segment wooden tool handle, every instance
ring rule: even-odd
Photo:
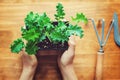
[[[103,68],[103,63],[104,53],[98,52],[97,57],[96,70],[95,80],[103,80],[103,74],[102,76]]]

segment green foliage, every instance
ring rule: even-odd
[[[76,23],[83,22],[86,24],[88,23],[88,20],[83,13],[77,13],[75,18],[72,17],[72,20],[76,22]]]
[[[28,41],[34,41],[39,38],[40,33],[35,30],[37,29],[33,28],[32,29],[26,30],[26,31],[22,33],[22,38],[23,38]]]
[[[66,31],[66,35],[70,36],[71,35],[75,35],[80,37],[81,38],[82,38],[84,34],[83,35],[83,31],[81,27],[77,25],[69,25]]]
[[[68,40],[68,38],[65,33],[67,28],[67,26],[64,22],[60,21],[57,26],[55,26],[54,30],[50,33],[50,37],[54,43],[60,42],[64,42]]]
[[[25,26],[21,27],[22,37],[22,39],[18,39],[14,41],[11,45],[11,51],[15,53],[19,53],[22,49],[23,48],[25,48],[25,50],[29,55],[36,54],[37,50],[39,49],[37,45],[37,44],[41,42],[47,38],[48,38],[50,42],[55,43],[55,44],[61,42],[63,43],[68,41],[69,37],[72,35],[76,35],[80,37],[81,39],[83,36],[83,31],[81,27],[79,26],[78,25],[79,22],[82,22],[87,23],[88,21],[84,14],[82,13],[76,14],[76,18],[71,17],[73,18],[71,19],[77,23],[76,25],[73,25],[68,22],[61,21],[63,20],[65,15],[62,4],[61,3],[57,3],[59,4],[56,6],[57,12],[58,13],[54,14],[56,21],[57,19],[58,24],[56,25],[54,25],[52,21],[50,19],[45,12],[42,14],[35,13],[31,12],[27,15],[24,22],[25,22]],[[26,44],[23,44],[25,43],[21,40],[25,40]]]
[[[26,16],[25,21],[25,26],[27,26],[27,28],[31,28],[34,27],[34,24],[35,26],[38,21],[38,19],[36,19],[40,16],[39,15],[38,13],[34,14],[35,13],[31,12]]]
[[[32,41],[28,41],[25,47],[25,50],[29,55],[36,54],[36,52],[39,48],[37,46],[35,40],[34,42]]]
[[[24,49],[24,45],[25,46],[23,41],[21,41],[23,40],[19,38],[13,42],[10,47],[11,48],[11,52],[15,53],[19,53],[22,49],[23,47]]]
[[[58,12],[54,15],[56,20],[58,21],[64,19],[65,14],[63,9],[63,5],[61,3],[58,3],[57,7],[56,5],[56,11]]]
[[[48,17],[46,13],[44,13],[38,16],[40,17],[36,18],[38,21],[37,23],[38,25],[39,26],[43,28],[45,28],[43,27],[49,25],[50,21],[51,22],[49,17]]]

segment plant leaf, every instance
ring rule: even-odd
[[[54,15],[56,20],[59,21],[63,19],[64,19],[65,14],[63,9],[63,5],[61,3],[58,3],[57,7],[56,5],[56,9],[57,13],[55,14]]]
[[[37,32],[35,28],[33,28],[23,33],[22,34],[22,38],[23,38],[28,41],[34,41],[39,38],[40,32]]]
[[[22,42],[22,38],[21,40],[20,38],[16,40],[11,44],[10,49],[11,47],[11,52],[15,53],[19,53],[22,49],[23,47],[24,49],[24,45],[25,47],[23,40]]]
[[[24,23],[25,21],[25,25],[26,25],[28,29],[30,29],[36,25],[38,21],[39,14],[37,12],[36,14],[32,12],[30,12],[26,17]]]
[[[64,42],[68,40],[68,38],[65,34],[66,30],[67,30],[67,26],[66,26],[65,22],[59,21],[58,25],[56,25],[54,30],[50,33],[50,38],[51,38],[53,42]]]
[[[50,37],[54,43],[61,42],[69,41],[68,40],[68,38],[64,33],[55,31],[51,33],[50,36]]]
[[[69,25],[69,27],[67,29],[66,34],[67,36],[76,35],[80,37],[81,39],[83,36],[83,32],[82,28],[76,25],[75,26],[71,25]]]
[[[51,22],[50,19],[45,12],[43,14],[39,15],[38,20],[38,26],[43,27],[44,27],[50,23]]]
[[[77,23],[82,22],[84,22],[86,25],[88,22],[88,20],[83,13],[77,13],[75,18],[72,17],[72,20]]]
[[[38,40],[40,42],[41,42],[46,39],[46,36],[44,34],[40,34],[40,36]]]
[[[32,41],[28,41],[28,42],[25,47],[25,50],[29,55],[36,54],[37,50],[39,49],[36,44],[36,43]]]

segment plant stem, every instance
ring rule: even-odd
[[[47,34],[45,34],[49,40],[51,42],[52,42],[50,38],[48,37],[50,36],[48,32],[45,33]]]

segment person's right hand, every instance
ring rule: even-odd
[[[62,74],[63,78],[63,80],[77,80],[77,77],[75,73],[73,65],[73,61],[75,54],[75,44],[76,46],[75,40],[75,36],[73,35],[69,37],[68,46],[69,44],[69,46],[68,50],[67,50],[63,53],[61,57],[58,57],[58,65]]]
[[[75,36],[73,35],[69,37],[68,46],[69,44],[68,50],[67,50],[63,53],[61,57],[58,58],[58,62],[60,65],[67,66],[73,64],[73,60],[75,55],[75,44],[76,46],[75,40]]]

